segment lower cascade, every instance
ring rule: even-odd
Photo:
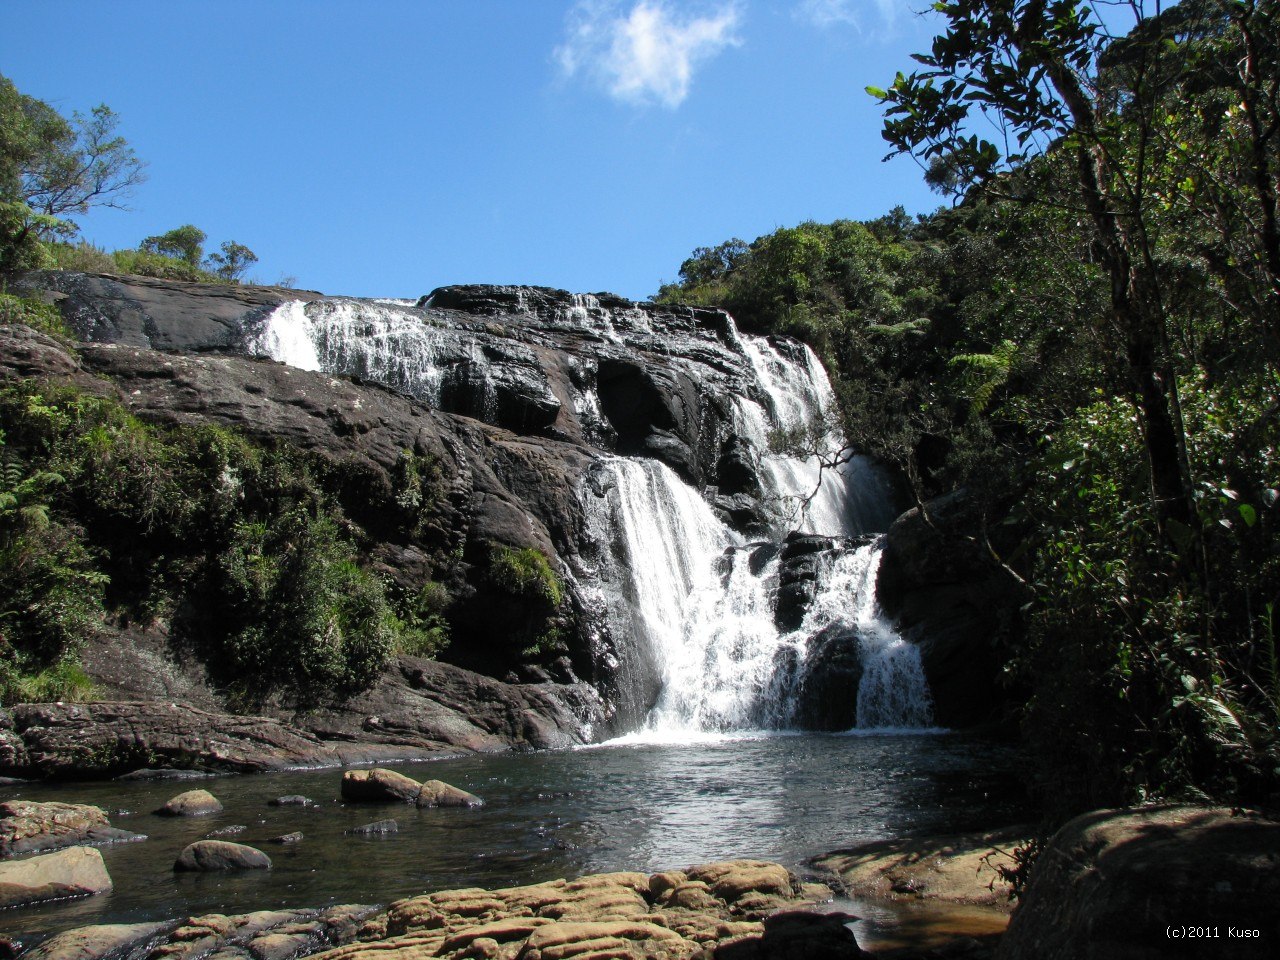
[[[874,595],[880,556],[878,538],[795,536],[781,542],[748,542],[718,519],[702,498],[662,464],[649,460],[617,458],[603,462],[587,493],[592,532],[601,547],[595,576],[612,598],[604,603],[613,635],[633,637],[632,657],[647,664],[661,681],[658,696],[644,723],[640,736],[677,737],[700,733],[805,728],[836,729],[926,729],[931,724],[931,702],[917,647],[903,639],[880,613]],[[833,473],[824,482],[844,483],[844,475]]]

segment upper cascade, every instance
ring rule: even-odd
[[[566,441],[617,454],[655,458],[702,492],[727,523],[747,534],[781,533],[789,529],[840,535],[884,529],[892,518],[882,480],[867,461],[849,457],[833,425],[834,399],[824,370],[809,348],[789,338],[744,336],[724,311],[630,302],[609,294],[575,294],[543,287],[471,286],[443,287],[416,301],[332,297],[284,302],[247,326],[245,349],[301,368],[350,375],[392,386],[438,408],[523,434]],[[789,437],[799,452],[780,456],[771,447]]]

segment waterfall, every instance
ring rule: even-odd
[[[763,337],[743,336],[740,340],[762,390],[760,398],[735,397],[735,429],[758,450],[770,451],[780,441],[792,440],[811,451],[805,457],[783,451],[765,457],[761,467],[767,495],[776,505],[781,528],[835,536],[851,536],[871,531],[884,531],[893,518],[887,480],[866,457],[850,455],[833,423],[836,404],[828,376],[813,351],[806,345],[787,341],[784,348]]]
[[[916,647],[902,640],[878,611],[873,593],[880,552],[866,535],[886,529],[893,516],[886,478],[867,459],[850,455],[833,423],[836,402],[825,370],[809,348],[794,341],[739,335],[729,320],[717,345],[742,372],[727,400],[731,429],[758,455],[763,498],[774,514],[769,543],[746,543],[693,487],[656,459],[601,456],[580,491],[589,536],[568,574],[584,607],[604,624],[609,640],[599,642],[600,656],[621,680],[617,694],[619,716],[656,734],[788,728],[805,722],[806,699],[816,687],[847,702],[849,723],[861,728],[924,727],[930,723],[929,697]],[[394,386],[432,405],[495,422],[496,378],[488,350],[512,365],[536,366],[526,341],[489,339],[487,346],[410,301],[327,298],[282,304],[247,334],[248,350],[303,368],[352,375]],[[597,296],[573,295],[549,321],[586,332],[612,350],[662,347],[662,332],[639,305],[604,305]],[[569,355],[573,384],[568,406],[588,439],[608,433],[595,379],[594,357]],[[788,532],[834,538],[798,561],[809,565],[796,585]],[[799,588],[810,593],[799,624],[780,609],[782,595]],[[833,679],[828,667],[835,658],[846,672]],[[522,290],[516,302],[533,311]]]
[[[696,732],[786,728],[796,725],[807,677],[818,665],[810,662],[813,644],[821,638],[842,634],[858,647],[863,673],[856,689],[858,728],[928,727],[932,712],[917,648],[903,640],[879,612],[875,599],[875,577],[881,555],[877,542],[851,544],[820,564],[815,593],[798,628],[787,630],[777,624],[776,599],[782,551],[774,544],[749,544],[716,517],[709,505],[665,466],[653,460],[614,458],[601,463],[605,493],[587,494],[591,532],[609,558],[596,573],[616,594],[610,608],[610,628],[616,636],[632,636],[650,658],[660,678],[660,692],[645,724],[645,734],[665,737]]]
[[[438,360],[443,336],[410,301],[330,298],[309,302],[289,301],[272,311],[249,337],[248,350],[305,369],[344,373],[396,387],[432,405],[440,405],[444,371]]]

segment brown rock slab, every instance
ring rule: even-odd
[[[145,767],[166,766],[185,768],[195,767],[232,772],[259,772],[289,768],[331,766],[338,762],[333,750],[313,736],[270,718],[215,713],[170,701],[107,701],[90,703],[17,704],[10,708],[14,732],[22,739],[27,757],[27,768],[42,777],[91,777],[112,776]]]
[[[223,810],[222,804],[209,791],[198,789],[181,793],[172,798],[154,812],[159,815],[179,817],[202,816],[218,813]]]
[[[815,866],[835,873],[854,897],[907,902],[932,901],[983,906],[1007,913],[1011,910],[1010,887],[997,870],[1000,865],[1013,866],[1012,852],[1027,842],[1032,830],[1026,827],[1018,826],[977,833],[879,841],[824,855],[814,861]]]
[[[100,852],[89,847],[77,846],[23,860],[0,862],[0,908],[33,904],[53,900],[93,895],[111,891],[112,885]]]
[[[423,785],[419,782],[394,771],[378,768],[363,770],[349,770],[342,775],[341,794],[344,799],[359,802],[416,802]]]
[[[91,845],[145,839],[142,835],[110,827],[106,813],[100,808],[92,805],[14,800],[0,804],[0,860],[75,845]]]
[[[472,808],[484,806],[484,802],[480,797],[439,780],[430,780],[423,783],[416,799],[417,807],[467,807]]]
[[[202,872],[227,870],[270,869],[272,865],[270,858],[263,852],[247,845],[218,840],[201,840],[188,845],[180,854],[172,868],[176,871],[187,871]]]

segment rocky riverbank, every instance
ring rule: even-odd
[[[509,887],[454,889],[408,897],[382,908],[371,905],[271,910],[85,926],[46,939],[0,940],[0,948],[26,960],[169,960],[216,956],[225,960],[259,960],[413,958],[679,958],[683,960],[834,957],[957,958],[1008,960],[1145,960],[1157,957],[1273,957],[1280,929],[1271,907],[1280,891],[1280,824],[1257,814],[1206,807],[1171,806],[1095,812],[1070,822],[1045,844],[1012,919],[1007,879],[998,870],[1028,835],[1022,828],[953,836],[913,838],[867,844],[815,858],[807,880],[781,864],[755,860],[725,861],[654,873],[616,872]],[[144,837],[102,837],[106,816],[60,804],[12,804],[0,809],[0,840],[7,850],[60,850],[6,861],[2,866],[49,863],[39,873],[45,885],[61,883],[54,868],[79,881],[79,896],[111,889],[96,850],[79,844]],[[479,803],[481,799],[433,781],[423,784],[389,772],[352,771],[342,793],[391,804]],[[267,855],[243,846],[243,860],[218,859],[239,844],[215,840],[185,851],[173,869],[271,869]],[[176,806],[198,816],[202,790]],[[0,892],[15,889],[0,872]],[[307,803],[304,797],[287,797],[280,804]]]

